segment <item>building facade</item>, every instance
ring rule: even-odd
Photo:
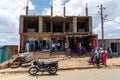
[[[52,16],[54,17],[48,16],[44,16],[26,15],[21,15],[20,18],[19,32],[20,36],[20,52],[24,52],[28,47],[29,51],[39,51],[37,50],[44,51],[49,51],[51,48],[53,42],[56,46],[58,42],[59,44],[60,50],[64,49],[65,47],[65,43],[67,40],[70,44],[70,48],[73,49],[74,49],[77,42],[82,43],[80,44],[88,50],[89,50],[89,46],[96,46],[97,36],[98,35],[92,34],[92,17],[90,16],[64,16],[66,17],[60,16]]]

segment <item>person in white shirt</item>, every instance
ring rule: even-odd
[[[52,52],[55,52],[55,45],[56,44],[52,43]]]

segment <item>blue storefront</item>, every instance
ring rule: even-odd
[[[120,39],[104,39],[104,45],[107,50],[108,47],[111,48],[113,54],[120,55]],[[102,47],[102,40],[100,39],[98,40],[99,46],[100,47]]]

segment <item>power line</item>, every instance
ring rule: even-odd
[[[120,24],[120,22],[113,21],[113,20],[106,19],[104,20],[110,21],[115,23]]]

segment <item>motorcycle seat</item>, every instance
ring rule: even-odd
[[[44,65],[54,64],[58,62],[59,61],[53,61],[49,62],[44,62]]]
[[[37,64],[40,65],[44,65],[44,63],[45,62],[41,61]]]

